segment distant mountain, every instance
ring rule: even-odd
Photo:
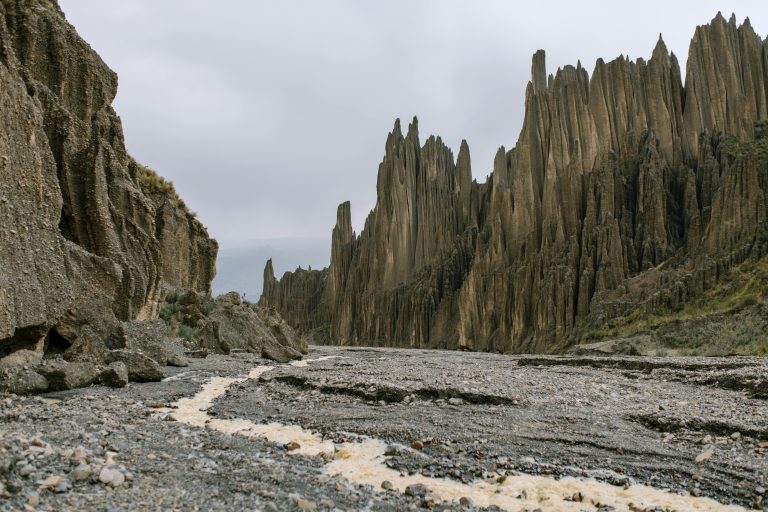
[[[271,258],[276,272],[280,276],[287,271],[292,271],[301,266],[306,269],[308,265],[314,268],[322,268],[328,266],[330,259],[330,242],[325,238],[278,238],[274,239],[261,239],[253,240],[240,247],[227,247],[222,243],[217,262],[217,273],[212,285],[214,295],[234,290],[246,294],[248,300],[257,301],[262,292],[263,282],[263,269],[267,260]]]

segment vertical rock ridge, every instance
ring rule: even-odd
[[[578,337],[580,324],[600,325],[636,309],[647,312],[677,304],[715,282],[725,269],[748,256],[766,251],[756,240],[766,228],[766,165],[757,155],[735,151],[752,138],[755,122],[767,119],[768,55],[765,42],[754,32],[748,19],[741,25],[718,14],[710,24],[697,27],[690,45],[684,85],[678,61],[660,35],[648,60],[621,56],[611,61],[597,60],[591,77],[580,63],[547,74],[544,51],[534,53],[525,100],[525,118],[518,141],[511,151],[499,148],[487,183],[472,183],[468,147],[462,141],[457,160],[439,137],[431,137],[420,147],[416,119],[403,138],[398,120],[388,138],[377,184],[377,203],[358,238],[338,242],[336,223],[325,305],[335,343],[457,348],[513,352],[558,350]],[[281,294],[293,294],[285,278],[277,284]]]

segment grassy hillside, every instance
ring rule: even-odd
[[[582,344],[571,349],[576,351],[617,352],[644,355],[768,355],[768,255],[756,261],[748,261],[734,268],[716,285],[689,302],[680,311],[670,311],[655,315],[634,314],[614,321],[612,327],[584,332],[582,336]]]

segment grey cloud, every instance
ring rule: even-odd
[[[482,180],[489,171],[497,147],[513,147],[523,121],[524,90],[529,78],[531,54],[541,47],[547,51],[548,70],[580,60],[590,72],[596,58],[649,57],[660,31],[683,65],[694,26],[708,22],[724,4],[716,1],[678,2],[651,0],[645,2],[565,1],[538,2],[431,0],[392,0],[385,2],[342,0],[220,1],[184,0],[60,0],[67,17],[121,77],[116,107],[124,122],[128,148],[136,158],[168,177],[226,250],[255,239],[329,237],[338,202],[352,200],[354,226],[359,230],[375,199],[376,174],[386,136],[396,118],[419,117],[421,135],[438,134],[456,151],[462,138],[469,140],[475,176]],[[768,30],[768,13],[761,1],[731,1],[724,5],[741,19],[748,14],[761,34]]]

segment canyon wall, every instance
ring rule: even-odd
[[[132,160],[125,150],[121,123],[111,105],[117,90],[117,76],[78,35],[53,0],[1,0],[0,5],[0,229],[0,357],[21,348],[37,347],[44,342],[72,343],[86,325],[106,339],[120,320],[157,318],[164,288],[186,288],[209,294],[218,246],[165,180]]]
[[[768,119],[768,44],[753,31],[748,19],[741,25],[718,14],[710,24],[698,27],[691,39],[684,84],[678,62],[660,38],[649,59],[597,61],[591,77],[581,65],[567,66],[548,76],[543,50],[533,56],[532,77],[526,91],[525,120],[519,139],[513,150],[499,149],[487,183],[472,182],[469,149],[464,141],[456,158],[438,136],[421,143],[415,118],[404,136],[399,120],[388,137],[378,175],[377,202],[359,236],[352,232],[349,202],[339,207],[328,269],[286,274],[277,282],[268,263],[261,304],[276,307],[290,323],[300,328],[328,325],[329,342],[341,344],[473,349],[509,352],[555,352],[578,340],[584,326],[602,325],[637,311],[645,313],[674,308],[713,284],[734,264],[766,253],[768,202],[768,157],[760,149],[766,129],[758,122]]]

